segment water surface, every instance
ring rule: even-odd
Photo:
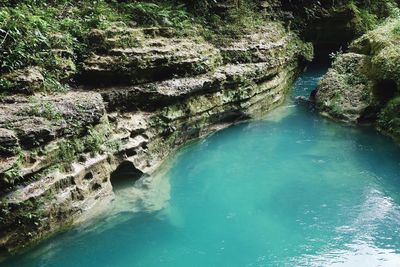
[[[125,211],[113,216],[101,218],[84,227],[76,228],[49,240],[23,255],[15,257],[0,265],[25,267],[38,266],[97,266],[171,266],[175,267],[206,266],[400,266],[400,148],[389,139],[368,128],[358,129],[335,123],[322,118],[306,106],[297,104],[291,99],[282,107],[273,112],[263,120],[245,123],[226,129],[184,148],[170,160],[168,171],[163,175],[171,195],[166,207],[156,212],[130,213],[130,201],[125,202]],[[310,70],[301,76],[295,85],[293,95],[308,95],[326,69],[318,68]]]

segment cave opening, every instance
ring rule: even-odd
[[[339,1],[335,1],[291,0],[281,0],[281,5],[284,12],[285,21],[288,27],[297,31],[303,40],[312,43],[314,47],[314,63],[326,65],[332,61],[330,55],[339,51],[346,51],[350,43],[355,39],[361,35],[356,23],[357,19],[357,15],[351,6]]]
[[[124,161],[119,165],[115,171],[111,173],[111,175],[110,180],[114,191],[128,187],[133,186],[137,180],[139,180],[143,174],[140,170],[136,168],[132,162],[128,161]]]
[[[395,97],[397,92],[397,85],[395,81],[391,80],[380,80],[375,84],[374,89],[374,94],[377,99],[381,105],[385,105],[387,102]]]

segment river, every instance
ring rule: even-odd
[[[355,128],[330,121],[321,117],[311,108],[294,100],[295,96],[309,95],[327,68],[315,67],[302,74],[295,84],[291,96],[285,104],[260,120],[243,123],[225,129],[180,149],[164,166],[163,178],[168,194],[160,210],[149,212],[130,212],[129,194],[124,194],[116,203],[124,202],[124,210],[112,216],[104,216],[51,238],[23,254],[9,259],[0,265],[24,267],[39,266],[97,266],[174,266],[363,266],[400,266],[400,148],[390,139],[369,128]]]

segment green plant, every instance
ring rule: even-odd
[[[343,51],[341,48],[337,51],[333,52],[329,54],[330,59],[334,62],[340,57],[343,55]]]
[[[348,5],[349,9],[353,11],[355,16],[353,20],[354,26],[357,33],[361,35],[369,30],[371,30],[376,26],[378,22],[378,18],[376,14],[375,14],[368,8],[364,7],[356,2],[355,1],[351,1]]]
[[[13,184],[20,176],[21,178],[21,169],[22,169],[25,157],[24,153],[23,152],[20,147],[17,147],[15,152],[16,158],[15,162],[13,164],[4,174],[3,180],[7,183],[9,184]]]
[[[69,89],[68,85],[64,84],[63,84],[60,82],[55,78],[50,75],[46,75],[44,81],[43,86],[43,90],[46,92],[65,92]]]
[[[119,9],[128,14],[130,19],[135,21],[139,24],[146,25],[159,25],[170,26],[178,28],[183,29],[190,27],[191,23],[188,13],[184,4],[177,4],[173,5],[168,2],[160,2],[159,3],[143,2],[136,2],[130,3],[120,4]]]
[[[93,154],[98,153],[102,153],[104,152],[104,148],[103,146],[107,140],[107,136],[110,130],[103,127],[100,129],[96,129],[92,127],[88,129],[88,134],[85,138],[84,145],[86,150]]]
[[[400,20],[398,20],[395,24],[392,30],[392,33],[396,35],[400,36]]]
[[[62,115],[59,111],[54,105],[54,104],[48,101],[40,101],[34,97],[30,97],[29,99],[32,104],[26,108],[20,111],[20,115],[25,115],[41,117],[45,118],[51,121],[55,121],[57,122],[63,120],[63,116]]]
[[[83,153],[91,153],[92,155],[99,154],[109,151],[113,149],[119,145],[117,141],[108,141],[108,138],[111,132],[111,128],[106,122],[95,127],[89,127],[83,137],[66,140],[60,142],[58,152],[56,158],[58,163],[62,164],[67,165],[75,160]]]
[[[10,91],[14,88],[15,88],[16,84],[15,82],[11,80],[6,78],[0,77],[0,92],[2,93]]]
[[[378,126],[385,131],[399,138],[400,138],[400,97],[397,97],[390,101],[386,106],[380,113],[378,117]]]

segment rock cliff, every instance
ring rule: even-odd
[[[318,51],[337,49],[368,30],[391,10],[396,0],[350,1],[274,0],[252,1],[221,0],[179,1],[66,1],[37,1],[37,5],[29,5],[30,1],[0,1],[0,35],[1,39],[0,96],[0,254],[12,253],[80,221],[101,202],[111,200],[119,180],[140,181],[146,187],[151,175],[169,154],[181,145],[239,121],[259,117],[282,103],[299,69],[299,63],[313,59],[313,46],[299,39],[298,34],[306,41],[313,42]],[[398,82],[395,69],[397,57],[396,42],[382,44],[379,34],[369,33],[354,43],[350,54],[340,56],[321,84],[315,96],[319,108],[329,116],[352,122],[372,121],[377,115],[377,109],[386,108],[379,113],[379,126],[394,135],[398,134],[399,98],[389,101],[397,94]],[[375,94],[375,88],[389,88],[385,94]],[[378,78],[370,78],[371,70],[377,70]]]
[[[104,30],[93,30],[88,35],[94,51],[84,62],[77,84],[67,92],[41,93],[33,89],[44,82],[40,68],[33,67],[10,74],[14,77],[14,93],[0,98],[0,149],[2,157],[0,161],[0,251],[7,253],[40,240],[78,221],[95,205],[102,200],[113,198],[113,178],[136,180],[152,173],[173,150],[188,142],[238,121],[259,116],[276,107],[283,102],[290,86],[296,76],[299,61],[312,58],[312,47],[304,43],[278,23],[268,22],[235,39],[227,39],[218,46],[198,37],[181,36],[173,29],[166,27],[152,27],[148,28],[130,27],[123,23],[117,23]]]

